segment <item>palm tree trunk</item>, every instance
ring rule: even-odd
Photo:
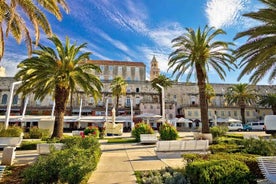
[[[208,107],[206,95],[206,77],[200,65],[198,64],[197,63],[196,68],[198,83],[199,90],[200,106],[201,117],[202,127],[202,133],[210,133],[209,125],[208,112]]]
[[[66,104],[69,94],[69,90],[65,88],[60,87],[56,87],[55,90],[55,100],[56,104],[55,109],[55,118],[54,129],[53,133],[52,138],[56,137],[57,138],[62,138],[63,134],[63,128],[64,116],[66,109]]]
[[[242,104],[240,111],[240,112],[242,119],[242,123],[245,124],[245,108]]]
[[[115,112],[116,116],[118,116],[118,112],[119,102],[119,95],[117,95],[116,100],[116,109],[115,110],[116,114]]]
[[[273,116],[274,115],[276,115],[276,105],[272,105]]]
[[[71,90],[70,95],[70,106],[69,115],[72,116],[73,112],[73,90]]]

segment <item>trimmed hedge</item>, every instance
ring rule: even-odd
[[[97,139],[95,137],[91,136],[84,138],[75,136],[67,139],[63,139],[61,142],[65,143],[65,149],[58,151],[52,151],[51,154],[40,156],[34,164],[23,171],[24,183],[32,184],[45,183],[63,183],[74,184],[78,183],[87,182],[91,173],[95,169],[101,155],[100,146]]]
[[[20,137],[23,132],[22,128],[18,126],[16,126],[8,127],[6,130],[4,126],[0,126],[0,137]]]
[[[132,137],[134,137],[137,142],[140,142],[140,134],[154,134],[154,131],[151,126],[146,123],[142,122],[137,124],[136,124],[133,130],[132,131]]]
[[[186,167],[186,172],[185,174],[188,180],[191,184],[196,184],[200,183],[209,184],[220,183],[227,184],[240,183],[247,184],[256,183],[256,182],[245,163],[235,160],[231,160],[223,159],[221,160],[206,160],[196,161],[189,163]]]
[[[214,139],[215,138],[220,136],[224,136],[228,130],[228,127],[226,126],[214,126],[210,128],[210,131]]]

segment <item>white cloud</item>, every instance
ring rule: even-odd
[[[6,54],[5,52],[5,57],[3,58],[1,62],[1,66],[3,66],[5,68],[6,72],[6,76],[8,77],[12,77],[16,74],[18,70],[17,65],[22,61],[28,57],[25,55],[16,54],[7,52]]]
[[[216,28],[221,28],[233,25],[235,25],[240,18],[241,16],[241,11],[244,10],[246,1],[248,0],[209,0],[206,5],[206,12],[209,24],[209,26],[213,26]]]

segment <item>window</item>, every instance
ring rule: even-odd
[[[6,104],[7,102],[8,95],[6,94],[5,93],[2,97],[1,104]]]
[[[140,104],[140,98],[138,97],[136,97],[136,105]]]
[[[144,105],[144,109],[147,109],[147,107],[148,106]]]
[[[39,106],[41,105],[41,101],[40,100],[36,100],[36,105]]]
[[[234,116],[237,117],[237,111],[234,111]]]
[[[248,111],[246,111],[246,116],[250,116],[250,112]]]
[[[113,71],[113,66],[109,66],[109,71]]]
[[[109,80],[113,80],[113,76],[109,76]]]
[[[231,116],[231,111],[228,111],[228,116]]]
[[[129,107],[131,106],[131,99],[130,98],[126,98],[126,106]]]
[[[131,92],[130,88],[127,88],[127,91],[125,92],[130,93]]]
[[[153,106],[151,104],[150,108],[153,109]]]
[[[100,68],[103,73],[104,71],[104,66],[102,65],[100,65]]]
[[[120,65],[118,68],[118,72],[121,73],[122,73],[122,67]]]
[[[18,104],[18,95],[16,95],[13,97],[13,101],[12,104]]]
[[[127,67],[127,72],[130,72],[131,70],[131,68],[129,67]]]
[[[132,79],[129,77],[128,76],[126,80],[129,81]]]
[[[194,113],[195,117],[198,117],[199,116],[198,111],[195,111]]]
[[[221,116],[225,116],[225,115],[224,111],[221,111]]]
[[[139,88],[136,88],[136,93],[139,93]]]
[[[104,80],[104,76],[102,75],[100,75],[100,80]]]
[[[138,73],[139,71],[139,67],[135,67],[135,72]]]
[[[188,111],[188,116],[192,116],[192,111]]]

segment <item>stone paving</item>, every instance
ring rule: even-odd
[[[101,143],[102,154],[100,160],[96,170],[91,176],[88,182],[90,184],[115,184],[120,183],[125,184],[132,183],[136,183],[136,179],[133,171],[151,170],[155,170],[164,168],[167,166],[176,167],[180,167],[184,165],[183,159],[165,159],[159,160],[156,155],[154,151],[155,145],[143,145],[135,143],[121,144],[111,144]]]

